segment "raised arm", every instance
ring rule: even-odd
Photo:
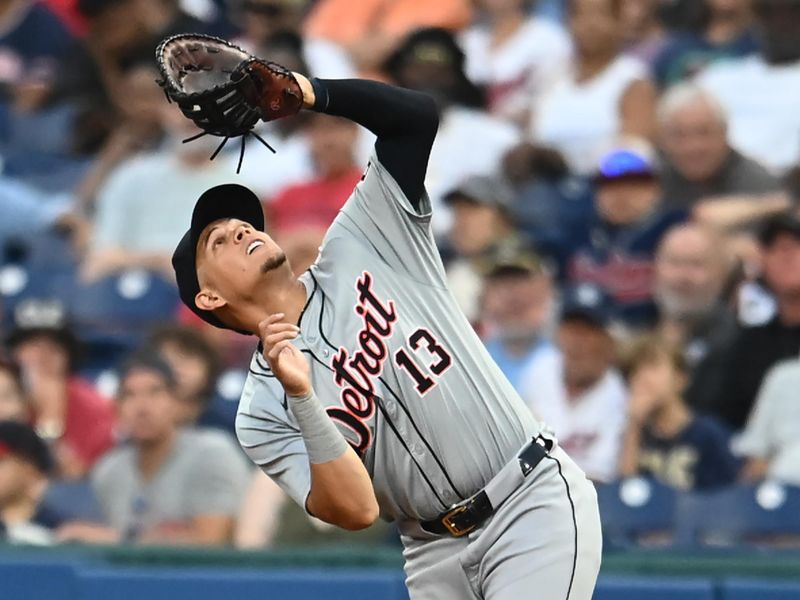
[[[419,203],[424,191],[424,182],[430,151],[437,132],[439,119],[438,110],[432,98],[425,94],[373,81],[352,79],[342,80],[308,79],[299,74],[295,73],[304,94],[305,107],[320,112],[349,119],[367,128],[377,136],[376,151],[378,158],[396,181],[414,208],[419,210]]]
[[[346,529],[356,530],[366,528],[378,518],[378,507],[370,477],[363,463],[330,419],[317,398],[311,385],[309,366],[305,357],[292,343],[299,331],[295,325],[285,322],[283,314],[275,314],[264,320],[259,326],[265,359],[285,390],[290,408],[299,426],[308,454],[311,482],[310,491],[306,499],[306,507],[309,513],[324,521]]]

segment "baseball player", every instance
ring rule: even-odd
[[[423,185],[429,152],[438,126],[437,108],[429,96],[371,81],[309,79],[293,73],[299,89],[282,94],[302,98],[302,108],[348,118],[371,130],[378,138],[364,175],[327,233],[315,265],[296,279],[282,251],[266,233],[261,204],[251,191],[234,183],[208,189],[197,201],[190,227],[172,257],[182,300],[209,324],[260,337],[240,403],[236,424],[239,441],[249,457],[311,515],[349,530],[367,527],[379,516],[396,522],[401,533],[409,593],[413,600],[517,599],[590,600],[600,564],[601,538],[596,496],[591,483],[534,418],[483,347],[445,285],[445,275],[430,229],[430,204]],[[273,85],[256,86],[268,94]]]

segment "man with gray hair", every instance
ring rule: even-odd
[[[684,83],[675,86],[665,93],[658,106],[658,143],[666,156],[661,177],[666,205],[677,208],[690,208],[705,200],[762,200],[766,194],[779,191],[781,182],[760,164],[732,148],[728,139],[727,116],[720,102],[711,94],[695,84]]]

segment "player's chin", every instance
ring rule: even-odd
[[[266,275],[279,269],[285,265],[287,265],[287,258],[284,252],[281,251],[264,261],[261,266],[261,271],[262,275]]]

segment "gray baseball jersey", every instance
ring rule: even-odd
[[[328,231],[315,264],[301,277],[309,298],[299,321],[301,332],[295,343],[309,359],[316,394],[343,435],[362,457],[371,476],[382,516],[389,519],[406,520],[430,519],[482,488],[541,428],[483,346],[446,287],[444,270],[430,230],[430,203],[425,197],[417,212],[374,154],[362,179]],[[310,490],[310,471],[304,443],[281,386],[258,351],[253,355],[236,422],[237,434],[246,453],[302,507]]]

